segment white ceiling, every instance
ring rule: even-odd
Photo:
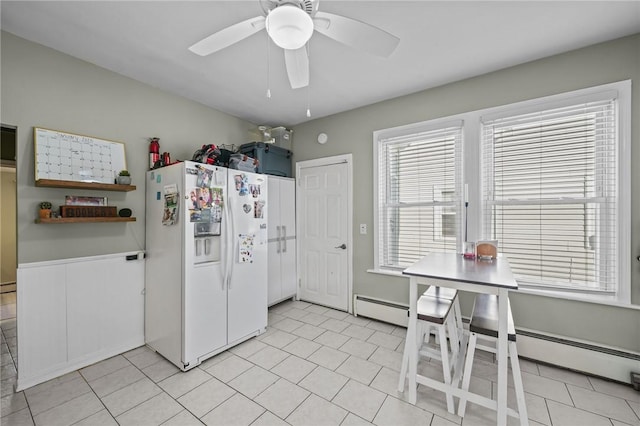
[[[1,29],[19,36],[175,94],[185,97],[257,124],[293,126],[314,119],[604,41],[640,32],[640,1],[341,1],[321,0],[320,10],[346,16],[380,27],[401,39],[399,46],[389,58],[384,59],[351,49],[318,33],[310,40],[310,88],[291,90],[286,74],[282,50],[273,45],[268,49],[266,32],[262,31],[209,57],[199,57],[186,49],[195,42],[227,26],[262,14],[258,0],[210,1],[2,1],[1,5]],[[305,116],[309,102],[312,117]],[[273,95],[266,98],[267,86]]]

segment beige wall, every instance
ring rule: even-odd
[[[255,125],[177,96],[165,92],[4,32],[1,42],[1,102],[3,123],[17,126],[18,258],[19,263],[104,254],[143,249],[145,238],[145,173],[148,167],[148,137],[160,136],[161,150],[170,152],[173,159],[190,159],[194,151],[204,143],[239,144],[248,140],[247,132]],[[124,142],[128,168],[138,190],[126,193],[37,188],[34,184],[33,126],[48,128]],[[138,221],[133,223],[112,223],[47,225],[34,223],[39,202],[47,200],[56,205],[64,204],[64,196],[69,194],[107,196],[110,205],[131,208]]]
[[[372,133],[376,130],[408,124],[456,114],[628,79],[633,80],[633,92],[632,165],[640,164],[640,67],[640,34],[506,69],[306,123],[294,128],[294,157],[298,161],[347,153],[354,153],[354,266],[354,292],[370,296],[404,303],[408,303],[408,283],[406,279],[368,273],[373,266],[373,183]],[[512,299],[517,326],[600,343],[640,352],[640,310],[516,294]],[[632,173],[632,302],[640,305],[640,263],[634,260],[640,251],[640,169],[634,166]],[[322,132],[328,133],[329,140],[324,146],[317,143],[317,135]],[[370,231],[367,235],[359,235],[358,225],[362,223],[367,224]],[[468,314],[472,298],[467,297],[463,301]]]
[[[0,283],[11,283],[16,281],[16,178],[15,169],[8,167],[2,167],[0,170],[0,182],[1,186],[0,191]]]

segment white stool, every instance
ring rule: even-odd
[[[448,384],[452,384],[452,367],[456,364],[460,351],[460,341],[454,315],[450,315],[455,301],[445,298],[422,295],[417,302],[417,328],[415,337],[418,350],[417,360],[421,355],[441,360],[443,370],[444,382]],[[398,388],[399,392],[403,392],[408,369],[410,340],[411,336],[407,334]],[[439,344],[439,351],[424,344],[430,341],[430,333],[432,326],[437,333]],[[452,393],[446,393],[447,406],[448,412],[455,413]],[[449,335],[449,342],[447,338],[447,330]]]
[[[453,301],[453,309],[454,317],[458,332],[458,337],[460,341],[464,332],[462,319],[462,315],[458,295],[458,290],[445,287],[441,287],[432,285],[422,294],[427,296],[444,298]]]
[[[475,351],[476,347],[495,354],[498,334],[498,299],[496,295],[478,294],[475,299],[469,328],[470,334],[461,388],[468,392]],[[507,414],[513,417],[520,418],[521,425],[528,425],[528,419],[522,381],[516,345],[516,335],[510,305],[508,303],[508,355],[510,359],[516,395],[518,411],[507,409]],[[463,397],[459,400],[458,415],[462,418],[465,413],[467,398]],[[495,345],[489,346],[478,344],[479,339]],[[489,408],[497,409],[492,404]]]

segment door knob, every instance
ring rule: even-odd
[[[344,244],[339,245],[341,246],[337,246],[334,248],[339,248],[344,250],[345,248],[346,250],[346,244],[342,243]]]

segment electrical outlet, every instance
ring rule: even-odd
[[[365,235],[367,234],[367,225],[365,224],[360,224],[359,228],[360,230],[360,234]]]

